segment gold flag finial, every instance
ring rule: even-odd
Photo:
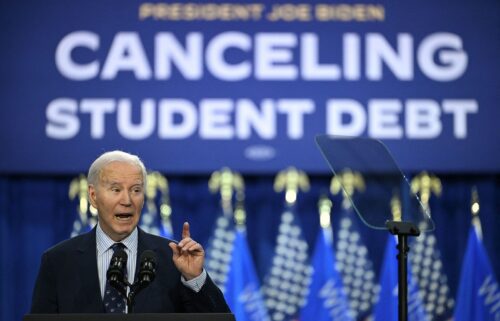
[[[246,213],[244,205],[245,196],[244,189],[244,183],[237,187],[236,188],[236,201],[234,217],[236,222],[237,226],[245,226],[246,220]],[[240,174],[235,173],[235,174],[240,176],[242,181],[243,181],[243,179]]]
[[[244,184],[242,176],[226,167],[225,167],[220,170],[213,172],[209,180],[209,190],[213,193],[220,192],[222,206],[224,213],[228,215],[232,213],[233,210],[232,201],[234,193],[238,191],[242,191],[244,188]]]
[[[344,208],[348,208],[351,206],[349,200],[354,194],[356,191],[365,192],[365,183],[362,175],[358,172],[352,171],[349,169],[345,169],[331,179],[330,190],[333,195],[336,195],[343,191],[343,200],[342,204]]]
[[[425,171],[419,174],[411,180],[411,189],[412,193],[419,196],[423,206],[426,212],[430,214],[429,200],[432,195],[440,196],[442,191],[442,187],[440,179],[436,176],[428,173]]]
[[[472,187],[471,198],[471,213],[473,217],[477,216],[479,215],[480,207],[478,194],[476,186],[474,186]]]
[[[401,201],[399,197],[397,192],[394,192],[390,202],[391,207],[391,211],[393,219],[393,221],[397,222],[401,222],[402,220],[402,212]]]
[[[97,211],[90,203],[88,196],[88,184],[86,176],[84,174],[80,174],[79,176],[73,179],[70,183],[68,194],[70,200],[78,199],[78,214],[82,223],[83,224],[87,224],[87,220],[91,220],[91,226],[97,219]],[[89,218],[88,212],[90,212],[90,216]]]
[[[274,188],[275,192],[280,192],[285,191],[285,199],[288,205],[293,205],[297,199],[297,195],[299,191],[308,191],[310,187],[308,176],[304,172],[297,169],[293,167],[288,167],[288,168],[279,172],[276,177],[274,183]]]
[[[318,206],[320,218],[320,225],[323,229],[330,228],[331,226],[331,213],[332,203],[330,199],[325,195],[322,195],[318,203]]]
[[[474,227],[479,238],[482,239],[482,229],[479,216],[480,206],[479,202],[479,198],[477,188],[476,186],[473,186],[471,193],[471,208],[472,220],[472,224]]]
[[[169,195],[169,186],[167,178],[158,171],[154,171],[147,174],[147,183],[145,195],[146,196],[147,206],[150,213],[158,213],[155,201],[159,191],[161,197],[160,211],[159,212],[163,223],[170,225],[170,218],[172,211]]]
[[[78,208],[78,212],[81,218],[82,222],[87,222],[87,217],[86,217],[88,209],[88,185],[86,177],[82,173],[78,177],[73,179],[70,184],[69,191],[69,198],[72,200],[78,197],[79,204]]]

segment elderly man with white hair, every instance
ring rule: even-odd
[[[152,251],[156,259],[155,279],[135,296],[134,313],[205,312],[230,312],[222,294],[212,281],[203,268],[205,253],[201,245],[191,238],[188,222],[184,223],[181,242],[176,243],[170,240],[149,234],[137,227],[144,203],[144,194],[147,176],[144,164],[137,156],[120,151],[111,151],[103,154],[94,161],[88,172],[89,194],[90,203],[98,210],[98,225],[90,232],[59,243],[44,253],[34,291],[31,309],[31,313],[126,313],[127,309],[126,293],[118,290],[109,283],[106,274],[112,258],[116,251],[124,251],[128,259],[123,267],[124,282],[132,284],[137,281],[140,254],[147,250]]]

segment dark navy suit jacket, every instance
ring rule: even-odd
[[[100,290],[97,266],[96,245],[96,232],[95,228],[90,232],[62,242],[45,252],[42,257],[41,265],[34,290],[31,309],[31,313],[105,313]],[[146,233],[139,228],[138,239],[138,260],[143,250],[151,250],[155,252],[157,260],[156,276],[153,282],[136,296],[134,308],[135,313],[211,312],[230,312],[221,292],[209,277],[200,291],[197,293],[186,287],[180,281],[180,273],[173,264],[172,257],[172,251],[168,245],[169,240]]]

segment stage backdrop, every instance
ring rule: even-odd
[[[500,170],[499,92],[500,6],[499,1],[421,1],[391,2],[374,1],[316,2],[251,2],[239,1],[179,3],[134,1],[2,1],[0,13],[2,24],[0,119],[0,173],[76,173],[86,169],[90,161],[103,151],[118,148],[140,154],[151,168],[172,173],[207,173],[226,165],[245,173],[273,173],[291,164],[311,173],[327,173],[327,168],[314,144],[315,134],[370,137],[384,140],[404,170],[428,170],[436,172],[496,172]]]

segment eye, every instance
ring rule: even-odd
[[[119,191],[120,193],[120,189],[115,187],[111,188],[112,192],[118,193]]]

